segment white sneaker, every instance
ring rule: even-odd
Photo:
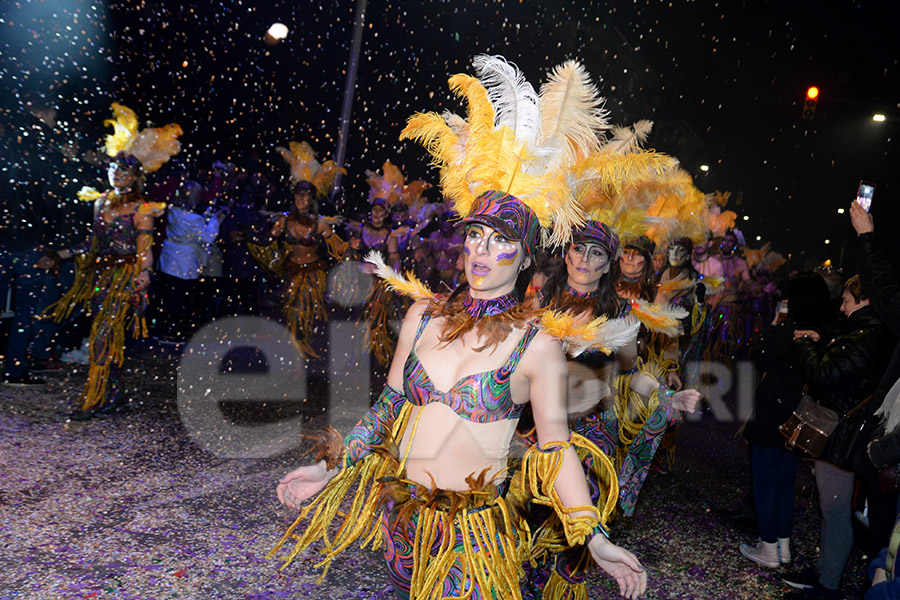
[[[738,548],[744,557],[765,567],[772,568],[776,568],[780,566],[777,548],[777,542],[769,543],[760,540],[757,545],[751,545],[743,543]]]
[[[792,562],[790,550],[790,538],[778,538],[777,543],[777,554],[778,560],[781,565],[789,564]]]

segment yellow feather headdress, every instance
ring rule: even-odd
[[[647,233],[664,220],[660,216],[647,212],[663,193],[676,197],[684,194],[684,180],[674,176],[677,171],[678,161],[673,157],[650,150],[640,149],[652,129],[652,121],[639,121],[631,127],[613,127],[613,137],[580,164],[575,176],[574,188],[577,199],[589,221],[602,223],[610,229],[621,243],[611,244],[616,248],[620,248]],[[608,235],[601,229],[588,227],[584,231],[588,238],[593,230],[598,235]]]
[[[276,149],[291,167],[291,179],[296,182],[308,181],[314,185],[320,196],[328,195],[338,173],[346,174],[346,169],[337,166],[333,160],[328,160],[321,163],[317,160],[317,154],[308,143],[304,142],[289,142],[289,149],[278,145]]]
[[[156,171],[173,156],[180,151],[180,143],[177,138],[183,133],[181,127],[174,123],[158,128],[146,128],[138,132],[138,120],[134,111],[127,107],[118,103],[112,103],[113,118],[104,121],[104,125],[113,127],[114,131],[105,137],[105,151],[110,156],[114,156],[120,152],[127,152],[140,160],[143,170],[148,173]]]
[[[419,199],[426,190],[433,186],[429,183],[419,179],[407,184],[406,179],[401,170],[388,160],[382,165],[382,174],[370,170],[366,170],[367,182],[370,186],[369,197],[369,203],[375,203],[383,200],[388,206],[394,206],[401,203],[407,206]]]
[[[773,273],[788,261],[779,253],[771,250],[770,243],[766,242],[760,249],[746,249],[743,253],[749,269],[761,270]]]
[[[453,114],[417,113],[411,117],[400,138],[414,140],[424,145],[439,168],[442,193],[452,200],[454,210],[464,219],[514,198],[531,211],[519,225],[519,233],[527,245],[538,242],[531,237],[540,237],[543,244],[558,245],[569,240],[572,227],[581,223],[584,217],[574,200],[572,181],[576,166],[600,147],[600,135],[608,127],[602,99],[583,66],[574,60],[554,68],[538,94],[516,66],[497,56],[478,55],[473,61],[478,78],[460,73],[449,78],[450,91],[467,102],[466,119]],[[528,221],[532,214],[537,221],[539,228]]]
[[[737,215],[734,211],[727,210],[723,210],[727,205],[732,192],[725,192],[715,191],[714,193],[706,195],[706,202],[709,207],[707,215],[707,227],[714,237],[722,237],[727,231],[735,226]]]
[[[663,174],[651,186],[657,197],[647,211],[648,217],[655,220],[646,233],[659,247],[665,247],[675,240],[686,238],[696,245],[705,242],[708,234],[707,225],[709,209],[703,193],[694,186],[691,176],[680,168]]]

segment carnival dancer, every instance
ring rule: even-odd
[[[633,340],[615,352],[614,358],[590,349],[568,360],[567,410],[571,429],[596,444],[615,463],[619,489],[618,508],[625,517],[633,514],[639,492],[666,431],[679,423],[684,412],[694,412],[700,396],[696,390],[676,391],[638,370],[637,344]],[[566,312],[582,322],[601,316],[612,319],[628,318],[624,315],[639,313],[650,327],[673,326],[677,320],[659,307],[621,299],[615,291],[617,257],[621,251],[618,234],[602,221],[591,220],[574,232],[574,240],[566,250],[564,264],[551,274],[541,291],[542,303],[548,307]],[[529,570],[528,586],[535,597],[548,587],[554,590],[553,579],[557,578],[579,587],[584,585],[585,567],[590,564],[580,549],[573,549],[539,562],[537,568]],[[627,380],[628,391],[645,397],[652,410],[639,416],[624,413],[622,424],[618,418],[623,405],[615,401],[616,392],[623,380]],[[602,490],[592,457],[586,454],[582,456],[593,499],[597,501]],[[533,437],[533,432],[519,428],[526,441]],[[638,423],[629,431],[622,426],[628,423]]]
[[[621,595],[637,598],[646,588],[646,573],[633,555],[606,539],[603,525],[615,501],[616,478],[610,461],[592,444],[568,431],[565,414],[565,357],[560,343],[535,326],[533,308],[521,304],[540,237],[564,242],[579,215],[573,211],[568,176],[578,157],[589,155],[599,122],[597,94],[581,67],[572,61],[557,69],[542,89],[541,100],[515,68],[498,57],[475,57],[481,80],[461,74],[450,78],[451,89],[468,100],[468,119],[419,113],[411,118],[402,136],[419,140],[431,151],[442,172],[443,192],[451,198],[467,229],[464,249],[466,281],[448,298],[436,297],[416,282],[396,282],[397,287],[423,298],[408,311],[383,395],[347,439],[346,451],[338,439],[326,461],[290,472],[278,485],[279,499],[292,508],[323,490],[302,512],[279,546],[296,541],[289,560],[317,540],[325,540],[325,564],[356,540],[385,548],[391,582],[399,598],[521,598],[522,563],[537,553],[586,544],[594,561],[618,580]],[[509,469],[508,454],[518,417],[530,400],[540,443],[526,452],[520,469]],[[593,506],[575,448],[584,445],[606,469],[603,511]],[[552,507],[562,529],[557,535],[530,537],[521,509],[528,500]],[[604,321],[592,322],[595,338],[585,344],[614,344]],[[333,536],[328,527],[348,493],[353,498],[349,511],[341,513],[343,524]],[[538,149],[556,160],[535,161]],[[529,100],[512,107],[517,91]],[[621,332],[626,338],[635,335],[633,326]],[[560,122],[560,113],[572,120]]]
[[[333,231],[332,220],[318,215],[317,200],[327,195],[337,174],[346,172],[330,160],[320,163],[310,145],[305,142],[291,142],[289,148],[277,147],[278,151],[291,167],[292,206],[290,211],[277,219],[271,230],[267,245],[247,244],[251,251],[263,267],[282,279],[282,309],[296,347],[306,357],[320,357],[311,344],[317,325],[328,321],[325,298],[327,267],[319,253],[319,248],[323,240],[333,258],[340,259],[347,247]]]
[[[134,338],[148,336],[143,313],[148,301],[147,292],[153,265],[153,219],[164,211],[165,204],[146,202],[143,197],[145,174],[156,170],[180,149],[181,128],[175,124],[138,131],[138,120],[133,110],[113,102],[114,118],[104,122],[116,130],[105,138],[105,151],[113,158],[109,165],[108,176],[112,190],[102,194],[86,187],[79,194],[79,199],[94,200],[94,220],[90,239],[80,246],[55,252],[37,264],[43,268],[55,268],[61,260],[76,257],[76,283],[50,309],[58,322],[69,317],[78,304],[94,315],[90,335],[90,359],[87,385],[77,401],[79,407],[70,415],[74,419],[87,419],[101,411],[111,412],[130,401],[119,381],[119,369],[123,363],[126,328],[130,329]]]
[[[722,266],[724,279],[722,295],[719,301],[717,318],[719,323],[718,338],[715,343],[714,352],[717,357],[729,363],[736,358],[742,344],[743,306],[750,279],[750,273],[746,261],[738,255],[739,243],[737,230],[729,229],[721,239],[718,260]]]
[[[762,333],[774,317],[777,288],[775,281],[775,272],[788,261],[779,253],[772,250],[768,242],[758,249],[745,248],[743,254],[750,273],[750,278],[746,285],[746,291],[742,311],[742,339],[744,344],[749,346],[758,341]]]
[[[408,243],[409,236],[396,235],[389,218],[391,206],[405,204],[402,198],[406,181],[400,170],[389,161],[384,162],[381,175],[375,171],[367,171],[367,181],[370,187],[368,200],[370,205],[368,221],[360,224],[357,230],[352,233],[350,242],[355,258],[361,259],[373,250],[384,255],[388,263],[395,268],[401,268],[400,240],[405,237],[404,243]],[[367,348],[381,365],[388,366],[391,362],[396,344],[395,336],[390,327],[401,320],[401,306],[398,298],[387,289],[383,282],[376,280],[366,300],[362,318],[366,325],[365,343]]]
[[[453,220],[453,215],[449,211],[440,216],[438,229],[429,235],[428,242],[434,262],[433,268],[432,283],[437,289],[454,289],[458,282],[460,274],[460,265],[462,254],[463,236]]]

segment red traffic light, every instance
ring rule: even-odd
[[[802,113],[802,118],[806,120],[812,120],[814,117],[819,94],[819,88],[811,85],[807,90]]]

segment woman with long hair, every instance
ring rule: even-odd
[[[317,324],[329,321],[325,301],[327,266],[319,254],[320,243],[334,243],[334,233],[330,224],[317,214],[316,201],[317,189],[311,181],[301,181],[291,186],[292,202],[290,211],[278,218],[270,233],[272,238],[282,240],[286,247],[286,252],[281,264],[283,311],[293,339],[299,350],[306,356],[318,357],[312,346],[312,340]]]
[[[616,508],[627,517],[633,514],[640,489],[666,430],[680,421],[683,412],[694,412],[700,396],[696,390],[675,391],[637,369],[637,341],[633,339],[610,356],[590,350],[568,357],[567,408],[570,429],[597,445],[615,464],[619,491]],[[574,240],[564,251],[564,261],[549,276],[540,293],[542,307],[566,312],[584,323],[601,316],[613,320],[627,317],[632,306],[617,294],[619,239],[615,231],[603,222],[592,220],[574,232]],[[538,595],[554,577],[573,582],[583,582],[585,575],[585,567],[590,564],[580,549],[573,549],[539,563],[529,576],[529,586]],[[648,415],[621,414],[624,422],[640,423],[629,432],[619,420],[619,412],[630,407],[628,403],[615,402],[617,393],[629,392],[649,398],[646,404],[654,407]],[[601,501],[603,471],[598,472],[592,456],[585,453],[582,457],[594,502]],[[524,439],[531,442],[534,434],[520,427]]]
[[[423,141],[441,167],[445,194],[451,197],[466,229],[464,257],[466,281],[447,298],[436,296],[411,281],[394,284],[422,298],[406,313],[383,395],[343,442],[333,436],[320,454],[324,461],[290,472],[277,486],[278,497],[293,509],[317,493],[318,497],[304,508],[280,545],[296,540],[291,559],[316,540],[325,540],[326,563],[356,539],[384,548],[391,582],[399,598],[440,598],[450,596],[521,598],[522,563],[535,554],[583,544],[598,565],[618,580],[621,594],[634,599],[646,588],[646,575],[635,556],[606,539],[604,524],[616,485],[610,461],[588,441],[569,432],[566,419],[566,362],[561,343],[537,327],[534,309],[523,302],[535,250],[554,222],[564,228],[572,219],[571,194],[558,186],[560,170],[591,150],[585,147],[523,177],[521,154],[497,152],[515,137],[493,129],[495,110],[487,89],[505,85],[496,78],[501,72],[531,89],[501,57],[479,57],[474,60],[482,78],[454,75],[450,85],[468,98],[471,127],[465,144],[449,152],[455,135],[440,115],[415,114],[401,136]],[[583,445],[606,470],[604,511],[594,507],[575,448]],[[512,438],[521,413],[530,401],[539,443],[527,451],[520,465],[509,461]],[[522,509],[529,500],[551,506],[561,528],[552,535],[531,537]],[[353,498],[350,510],[340,514],[343,524],[334,536],[327,527],[348,494]],[[559,79],[582,81],[587,74],[573,61]],[[488,155],[507,157],[477,176]],[[521,146],[539,142],[522,134]],[[584,100],[588,108],[596,106],[596,98]],[[538,102],[523,108],[538,112]],[[503,180],[504,192],[492,187]]]
[[[312,339],[318,324],[328,321],[325,297],[327,274],[326,266],[318,251],[324,241],[331,255],[340,260],[347,246],[333,231],[331,221],[317,214],[318,200],[330,190],[337,174],[346,172],[330,160],[319,163],[315,152],[307,142],[291,142],[288,148],[276,147],[291,168],[291,210],[277,218],[266,239],[248,241],[248,248],[263,268],[282,280],[282,307],[295,347],[306,357],[319,357],[312,345]]]
[[[787,311],[777,313],[775,322],[763,332],[759,341],[750,348],[750,355],[763,376],[756,390],[752,415],[744,430],[744,436],[751,446],[751,478],[753,498],[760,532],[759,541],[754,545],[742,543],[739,548],[742,555],[763,566],[774,567],[791,562],[790,541],[794,513],[795,477],[799,462],[793,453],[785,448],[785,439],[777,428],[788,420],[802,397],[805,380],[793,342],[794,331],[800,329],[816,330],[824,333],[831,331],[835,320],[828,288],[823,278],[815,272],[804,272],[795,276],[788,282],[786,300]]]

